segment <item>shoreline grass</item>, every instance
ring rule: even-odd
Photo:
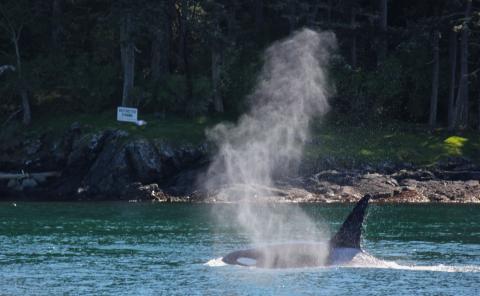
[[[305,160],[310,161],[325,158],[333,158],[337,160],[354,161],[358,163],[403,162],[426,166],[432,165],[442,159],[449,157],[465,157],[475,162],[480,163],[480,132],[471,130],[463,131],[449,131],[445,129],[438,129],[432,130],[423,125],[414,125],[409,123],[395,122],[386,125],[376,126],[370,123],[364,126],[349,124],[336,125],[331,123],[317,121],[312,125],[311,138],[305,148]],[[146,126],[138,126],[132,123],[118,122],[114,110],[97,114],[70,114],[50,116],[47,114],[39,115],[30,127],[16,126],[15,136],[21,135],[26,138],[37,137],[44,133],[49,133],[55,136],[61,136],[73,123],[78,122],[86,132],[97,132],[107,129],[119,129],[128,132],[130,137],[143,137],[149,139],[163,139],[176,143],[190,143],[197,144],[205,141],[205,130],[220,122],[231,121],[230,118],[200,116],[188,118],[168,116],[164,118],[151,114],[140,115],[140,119],[148,121]]]

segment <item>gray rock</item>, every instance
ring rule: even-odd
[[[32,178],[26,178],[22,180],[21,184],[21,188],[24,189],[34,188],[38,186],[38,184],[36,180]]]
[[[480,184],[480,182],[477,180],[470,180],[465,182],[465,186],[470,187],[478,187]]]
[[[25,152],[27,156],[32,156],[40,151],[42,144],[40,140],[41,139],[32,139],[34,140],[30,140],[25,143]]]
[[[139,182],[135,182],[125,185],[123,191],[119,197],[124,200],[132,201],[133,200],[137,201],[152,200],[156,199],[160,196],[163,196],[163,192],[160,189],[157,184],[153,184],[143,185]]]
[[[105,133],[98,133],[96,134],[87,134],[77,138],[72,144],[72,150],[67,159],[66,165],[70,168],[77,168],[88,166],[94,160],[98,153],[100,151],[107,136]]]
[[[154,146],[150,142],[145,139],[140,139],[129,143],[125,147],[127,156],[132,166],[133,172],[133,176],[136,181],[144,183],[150,183],[162,178],[162,161],[159,154]]]
[[[20,188],[20,185],[18,180],[16,179],[10,179],[7,183],[7,188],[13,189],[17,189]]]
[[[477,166],[473,163],[471,159],[464,157],[449,157],[446,159],[442,160],[438,162],[436,166],[441,169],[444,170],[456,171],[467,170],[474,170]]]
[[[391,176],[397,180],[409,179],[422,180],[431,180],[436,178],[435,174],[430,171],[422,169],[412,170],[403,169],[399,171],[392,174]]]
[[[97,196],[110,196],[108,197],[120,196],[125,187],[130,183],[135,181],[132,177],[125,146],[117,137],[106,143],[92,165],[88,170],[82,183],[83,187],[88,188],[87,194]]]

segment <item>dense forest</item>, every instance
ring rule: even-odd
[[[480,128],[480,1],[464,0],[298,0],[80,0],[1,0],[0,8],[0,124],[22,121],[27,125],[35,122],[36,114],[61,112],[94,113],[112,110],[118,105],[139,107],[141,111],[160,115],[189,116],[223,114],[234,117],[245,110],[246,100],[253,87],[262,62],[262,52],[269,44],[305,27],[336,32],[338,49],[331,65],[331,77],[336,89],[331,116],[354,122],[393,120],[421,123],[453,129]]]

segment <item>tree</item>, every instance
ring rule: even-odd
[[[193,96],[193,81],[190,60],[189,42],[190,26],[194,21],[197,7],[198,3],[192,0],[178,0],[177,5],[178,33],[178,39],[179,43],[178,48],[178,64],[179,68],[185,75],[185,83],[186,95],[185,100],[188,102],[192,100]]]
[[[165,78],[169,73],[169,57],[171,45],[172,23],[174,4],[172,0],[162,1],[164,2],[152,1],[149,4],[149,22],[147,25],[152,36],[151,55],[151,70],[153,82],[157,85],[161,84]]]
[[[387,53],[387,49],[388,45],[387,40],[387,31],[388,21],[387,23],[388,15],[388,0],[379,0],[380,9],[378,10],[380,11],[379,18],[379,27],[380,35],[379,47],[378,51],[377,64],[379,64],[383,63],[386,57]]]
[[[219,4],[215,2],[213,9],[214,11],[213,16],[213,24],[211,40],[211,58],[212,62],[211,66],[213,95],[214,110],[219,113],[224,113],[224,107],[223,100],[221,92],[220,84],[221,76],[221,70],[223,62],[223,54],[222,33],[220,25],[220,16],[223,11],[223,7]]]
[[[461,30],[460,51],[460,77],[459,84],[454,106],[454,115],[451,127],[464,127],[468,124],[469,102],[469,89],[468,82],[469,76],[468,67],[469,49],[468,51],[469,39],[469,35],[470,31],[468,22],[470,21],[472,6],[471,0],[466,0],[465,3],[464,18],[462,24],[456,27],[455,30]]]
[[[52,0],[52,4],[51,27],[51,39],[52,47],[53,51],[57,53],[61,51],[62,45],[61,39],[64,30],[62,22],[64,0]]]
[[[457,32],[451,27],[449,34],[449,65],[450,71],[449,82],[448,105],[448,125],[449,129],[453,129],[455,122],[455,89],[456,83],[457,61]]]
[[[211,78],[212,84],[213,104],[215,112],[220,113],[224,113],[224,105],[221,86],[221,77],[224,64],[224,53],[229,41],[228,39],[234,39],[235,15],[235,8],[236,1],[225,4],[220,1],[216,0],[212,1],[209,1],[205,7],[211,16],[211,20],[207,30],[209,31],[207,38],[209,39],[211,50]]]
[[[0,92],[0,117],[15,110],[23,110],[24,122],[30,122],[30,107],[53,103],[70,109],[93,112],[118,105],[120,96],[124,105],[135,105],[138,99],[145,98],[141,105],[156,108],[161,99],[161,109],[181,115],[192,115],[209,111],[233,113],[245,107],[244,100],[255,82],[256,73],[262,64],[261,51],[269,44],[304,26],[319,30],[332,30],[336,35],[339,44],[332,63],[332,76],[337,86],[337,99],[331,102],[336,115],[355,109],[368,115],[431,123],[432,127],[448,120],[449,128],[463,128],[475,122],[468,115],[478,114],[480,126],[480,86],[476,80],[480,75],[479,65],[480,23],[480,2],[471,0],[390,1],[386,0],[168,0],[98,0],[2,0],[0,19],[0,65],[8,65],[8,75],[1,75]]]
[[[297,6],[301,3],[297,3],[300,1],[292,0],[286,0],[284,1],[272,1],[269,6],[276,12],[274,13],[279,13],[283,18],[283,20],[286,20],[288,24],[288,34],[292,33],[296,28],[297,30],[298,20],[298,8]]]
[[[477,128],[480,132],[480,91],[477,94]],[[477,85],[479,88],[480,89],[480,76],[477,76]]]
[[[297,27],[297,20],[298,16],[297,9],[297,3],[296,1],[288,0],[286,6],[287,4],[286,10],[287,8],[287,12],[286,15],[288,20],[289,26],[289,32],[292,33]]]
[[[350,56],[350,60],[352,68],[355,69],[357,68],[357,15],[359,8],[355,0],[351,0],[347,2],[349,4],[350,8],[350,21],[351,37]]]
[[[131,106],[132,102],[132,93],[134,85],[135,71],[135,48],[133,32],[134,32],[134,18],[133,13],[131,9],[127,8],[122,15],[120,21],[120,43],[121,55],[123,74],[123,83],[122,106]]]
[[[0,4],[0,25],[8,35],[13,47],[16,62],[17,84],[18,93],[20,94],[23,113],[23,124],[28,126],[31,122],[31,109],[28,94],[28,85],[25,77],[22,60],[19,42],[23,31],[29,20],[30,20],[28,11],[24,10],[29,7],[27,1],[19,0],[12,0]]]
[[[429,123],[431,127],[435,127],[437,122],[437,113],[438,99],[439,77],[439,46],[440,32],[436,29],[433,33],[433,41],[432,45],[433,49],[433,59],[432,82],[432,91],[430,105],[430,110]]]
[[[264,25],[264,0],[253,0],[253,5],[254,9],[253,10],[255,22],[255,31],[258,37],[263,31]]]

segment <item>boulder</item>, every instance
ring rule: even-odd
[[[33,178],[26,178],[21,181],[21,188],[23,189],[27,189],[34,188],[38,186],[38,182]]]
[[[72,144],[72,148],[70,153],[68,154],[66,164],[66,168],[72,170],[80,170],[88,166],[95,159],[99,152],[103,147],[104,142],[111,136],[109,132],[101,132],[103,133],[85,134],[75,139]]]
[[[430,171],[423,169],[410,170],[404,169],[402,169],[397,172],[394,172],[391,176],[397,180],[401,181],[401,180],[405,179],[426,180],[431,180],[436,178],[435,174]]]
[[[91,166],[88,170],[82,182],[82,187],[86,189],[86,194],[95,196],[110,197],[120,196],[125,187],[126,186],[135,181],[132,177],[132,173],[127,156],[126,146],[123,139],[125,135],[122,133],[115,133],[108,139],[100,152]]]
[[[134,179],[139,182],[144,183],[150,183],[156,181],[162,177],[162,172],[163,164],[159,154],[155,146],[151,144],[148,140],[144,139],[138,139],[140,140],[135,140],[125,145],[125,147],[128,159],[131,164],[132,168],[132,174]]]

